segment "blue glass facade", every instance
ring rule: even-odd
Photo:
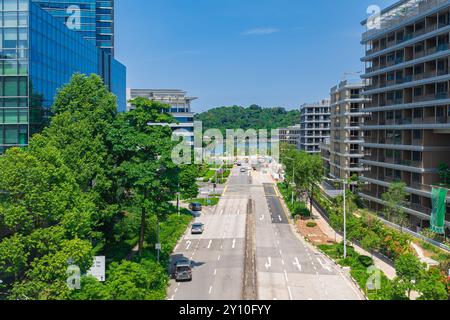
[[[75,31],[80,32],[84,38],[89,40],[95,43],[97,47],[104,49],[104,51],[114,56],[114,0],[31,0],[47,11],[60,21],[68,25],[73,21],[73,17],[79,17],[79,25],[76,26]],[[80,10],[78,12],[74,11],[76,7]]]
[[[10,146],[26,146],[31,135],[40,131],[47,122],[49,115],[49,108],[58,89],[69,81],[73,73],[96,74],[104,76],[105,82],[118,97],[118,101],[123,104],[118,110],[125,110],[125,84],[126,71],[125,67],[103,51],[97,48],[94,43],[85,40],[81,33],[74,32],[30,0],[0,0],[0,153]]]

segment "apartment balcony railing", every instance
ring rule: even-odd
[[[411,18],[422,14],[440,5],[445,4],[448,0],[429,0],[418,3],[415,7],[405,11],[392,14],[394,12],[389,12],[382,16],[380,28],[367,30],[363,35],[363,41],[367,40],[368,38],[381,32],[387,29],[397,25]],[[427,32],[425,28],[412,33],[413,38],[421,35]],[[438,27],[441,28],[445,26],[444,24],[439,24]],[[399,7],[394,10],[401,10]],[[386,17],[389,13],[390,17]],[[404,36],[409,37],[409,34]]]
[[[405,62],[406,61],[410,61],[414,60],[443,51],[449,50],[450,46],[450,44],[448,43],[443,43],[431,48],[429,48],[426,50],[419,51],[414,53],[414,57],[410,59],[406,59],[403,57],[396,57],[398,58],[388,60],[385,64],[382,64],[375,66],[370,67],[366,69],[366,73],[371,73],[379,70],[384,68],[394,66]]]
[[[427,192],[431,192],[432,191],[432,187],[428,185],[425,185],[419,182],[411,182],[409,186],[414,189]]]
[[[427,207],[425,207],[419,204],[413,203],[408,203],[407,206],[409,208],[416,211],[426,214],[431,215],[432,211],[432,209]]]

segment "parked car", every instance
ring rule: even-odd
[[[189,208],[191,211],[198,212],[202,211],[202,204],[198,203],[191,203],[190,205],[189,203]]]
[[[246,168],[242,168],[241,167],[240,172],[244,173],[248,171],[247,170]]]
[[[200,223],[194,223],[191,228],[191,234],[203,234],[204,230],[204,224]]]
[[[190,261],[186,259],[184,259],[177,262],[176,262],[174,270],[174,277],[177,282],[184,281],[192,281],[192,270],[191,266],[192,266]]]

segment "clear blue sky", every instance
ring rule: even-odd
[[[328,97],[329,89],[343,78],[344,73],[362,70],[363,66],[360,60],[364,50],[360,43],[362,28],[359,22],[367,17],[367,6],[375,4],[383,8],[397,1],[391,0],[150,0],[116,0],[116,56],[128,67],[128,87],[139,88],[175,88],[187,90],[190,95],[200,97],[194,104],[194,111],[198,112],[217,106],[236,104],[246,106],[255,103],[265,107],[282,106],[289,109],[298,108],[300,104]]]

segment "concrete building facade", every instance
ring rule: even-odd
[[[325,99],[315,103],[308,103],[301,106],[300,111],[301,115],[300,124],[300,138],[299,149],[311,154],[320,154],[320,146],[326,139],[330,138],[330,100]]]
[[[361,126],[364,121],[364,106],[365,98],[363,95],[364,82],[355,82],[343,81],[338,85],[332,88],[330,94],[330,117],[331,121],[330,132],[330,138],[321,145],[322,155],[325,165],[326,172],[330,178],[337,179],[344,179],[348,180],[354,177],[358,177],[364,170],[361,160],[364,156],[364,149],[362,145],[364,141]]]
[[[160,102],[171,106],[170,112],[178,122],[170,125],[172,129],[181,135],[186,136],[193,144],[194,138],[194,114],[191,110],[191,103],[198,98],[194,97],[189,97],[185,91],[176,89],[135,89],[127,88],[127,112],[133,108],[129,101],[138,97],[143,97],[153,101]]]
[[[367,28],[362,41],[366,48],[366,53],[363,60],[366,65],[366,70],[363,78],[369,81],[364,93],[369,100],[364,109],[372,114],[362,126],[365,137],[364,146],[366,154],[363,164],[370,167],[370,171],[361,178],[367,185],[361,194],[371,208],[381,212],[383,206],[382,195],[393,181],[401,181],[406,184],[409,197],[408,204],[405,208],[410,217],[409,222],[411,229],[418,230],[428,227],[432,209],[432,187],[441,183],[438,171],[439,164],[450,164],[450,49],[449,45],[450,31],[450,1],[438,0],[412,0],[401,1],[382,11],[378,26],[369,21],[361,22]],[[447,204],[446,226],[450,227],[450,210]],[[446,203],[450,203],[450,196]]]
[[[293,126],[279,129],[279,137],[280,143],[287,143],[291,145],[295,145],[298,149],[300,144],[301,129],[301,125],[295,125],[297,126]]]

